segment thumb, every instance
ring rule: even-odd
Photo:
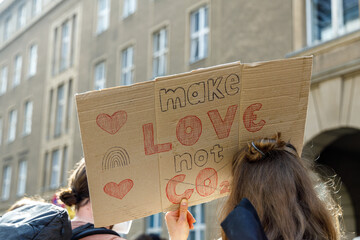
[[[179,213],[179,219],[178,221],[186,222],[187,220],[187,215],[188,203],[187,199],[182,199],[180,204]]]

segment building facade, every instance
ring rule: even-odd
[[[180,73],[194,69],[235,61],[250,62],[313,54],[315,58],[306,132],[306,141],[315,155],[321,153],[321,163],[334,168],[346,186],[344,209],[349,230],[359,233],[359,196],[356,192],[360,183],[349,177],[351,183],[346,183],[347,174],[340,174],[342,164],[332,158],[323,158],[339,148],[346,138],[350,136],[350,155],[357,154],[359,143],[360,115],[356,111],[360,102],[359,63],[360,59],[359,0],[353,0],[233,1],[202,0],[198,1],[152,0],[90,0],[3,0],[0,6],[0,207],[2,213],[14,202],[25,195],[40,195],[49,200],[59,188],[66,186],[69,171],[83,156],[74,98],[73,94],[150,80],[158,76]],[[195,230],[191,231],[190,239],[218,239],[220,230],[217,217],[222,200],[190,208],[197,220]],[[159,234],[167,238],[162,214],[157,214],[134,222],[129,239],[143,232]],[[360,167],[353,157],[348,163],[353,172]],[[343,156],[339,149],[337,154]]]
[[[320,166],[318,170],[327,176],[335,176],[334,181],[335,188],[339,191],[338,200],[343,209],[343,217],[346,235],[351,239],[360,235],[360,181],[357,175],[360,169],[359,153],[360,145],[360,38],[359,0],[309,0],[303,1],[293,0],[293,52],[287,54],[288,58],[303,55],[313,55],[314,59],[311,88],[309,98],[308,112],[305,133],[305,147],[304,151],[309,158],[315,159]]]

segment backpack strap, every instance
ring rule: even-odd
[[[115,235],[120,237],[120,235],[116,232],[112,230],[104,228],[94,228],[94,225],[90,223],[88,223],[86,224],[81,226],[74,229],[73,228],[72,235],[73,233],[71,240],[78,240],[84,238],[88,236],[100,234],[110,234]]]

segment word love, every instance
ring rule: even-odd
[[[200,196],[204,197],[208,197],[216,191],[218,184],[218,175],[216,170],[212,168],[206,168],[199,171],[195,181],[195,187],[196,191]],[[194,188],[185,190],[182,194],[176,194],[176,186],[179,184],[184,182],[186,176],[185,174],[181,174],[177,175],[168,181],[166,188],[166,194],[169,201],[174,204],[178,204],[184,198],[190,199],[194,192]],[[223,181],[220,185],[220,195],[225,193],[230,192],[229,187],[229,181]]]
[[[110,196],[120,199],[123,199],[132,188],[134,184],[132,180],[130,179],[125,179],[118,184],[113,182],[110,182],[105,185],[103,189],[105,193],[109,195]]]
[[[192,146],[198,141],[202,133],[202,122],[196,115],[189,115],[179,120],[176,127],[176,136],[178,141],[184,146]],[[228,137],[237,111],[238,105],[232,105],[228,107],[225,118],[221,117],[219,112],[217,109],[208,111],[207,114],[219,139],[224,139]],[[172,148],[172,144],[170,143],[155,144],[154,139],[153,123],[148,123],[143,125],[144,146],[145,154],[150,155],[158,153],[170,151]],[[261,130],[264,125],[267,121],[263,120],[257,122],[257,115],[254,113],[262,108],[262,103],[255,103],[246,108],[243,115],[243,122],[246,129],[250,132],[255,132]]]

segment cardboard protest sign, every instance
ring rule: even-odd
[[[259,137],[271,136],[280,131],[284,139],[289,140],[301,151],[303,141],[312,63],[312,57],[298,58],[249,64],[242,64],[238,62],[197,70],[187,73],[159,78],[153,81],[80,94],[76,96],[79,121],[86,164],[94,218],[96,226],[106,226],[177,208],[181,198],[188,198],[191,205],[207,202],[227,195],[230,190],[231,161],[235,153],[249,141]]]

